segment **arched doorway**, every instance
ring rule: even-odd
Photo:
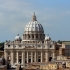
[[[28,59],[29,64],[31,61],[31,59]]]
[[[22,61],[20,58],[19,60],[20,64]]]
[[[38,62],[41,62],[41,59],[38,59]]]
[[[53,60],[52,59],[52,57],[49,57],[49,61]]]

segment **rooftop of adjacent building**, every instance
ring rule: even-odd
[[[66,45],[70,45],[70,41],[65,41],[67,42],[61,42]]]

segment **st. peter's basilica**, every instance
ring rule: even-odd
[[[18,33],[17,35],[14,39],[14,41],[6,41],[4,45],[4,56],[7,64],[8,62],[12,67],[16,65],[17,64],[21,63],[22,66],[26,66],[24,65],[28,63],[33,63],[40,62],[38,63],[44,62],[48,62],[52,60],[53,59],[55,59],[55,44],[51,39],[49,36],[45,36],[44,29],[42,25],[37,21],[35,13],[34,13],[32,17],[32,20],[28,23],[26,24],[23,35],[22,34],[22,39],[19,35]]]

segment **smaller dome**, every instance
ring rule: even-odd
[[[21,40],[21,38],[18,33],[17,36],[16,35],[15,40]]]
[[[51,40],[51,39],[48,34],[45,38],[45,40]]]

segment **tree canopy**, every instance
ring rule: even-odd
[[[3,42],[1,43],[0,44],[0,50],[4,51],[4,42]]]

